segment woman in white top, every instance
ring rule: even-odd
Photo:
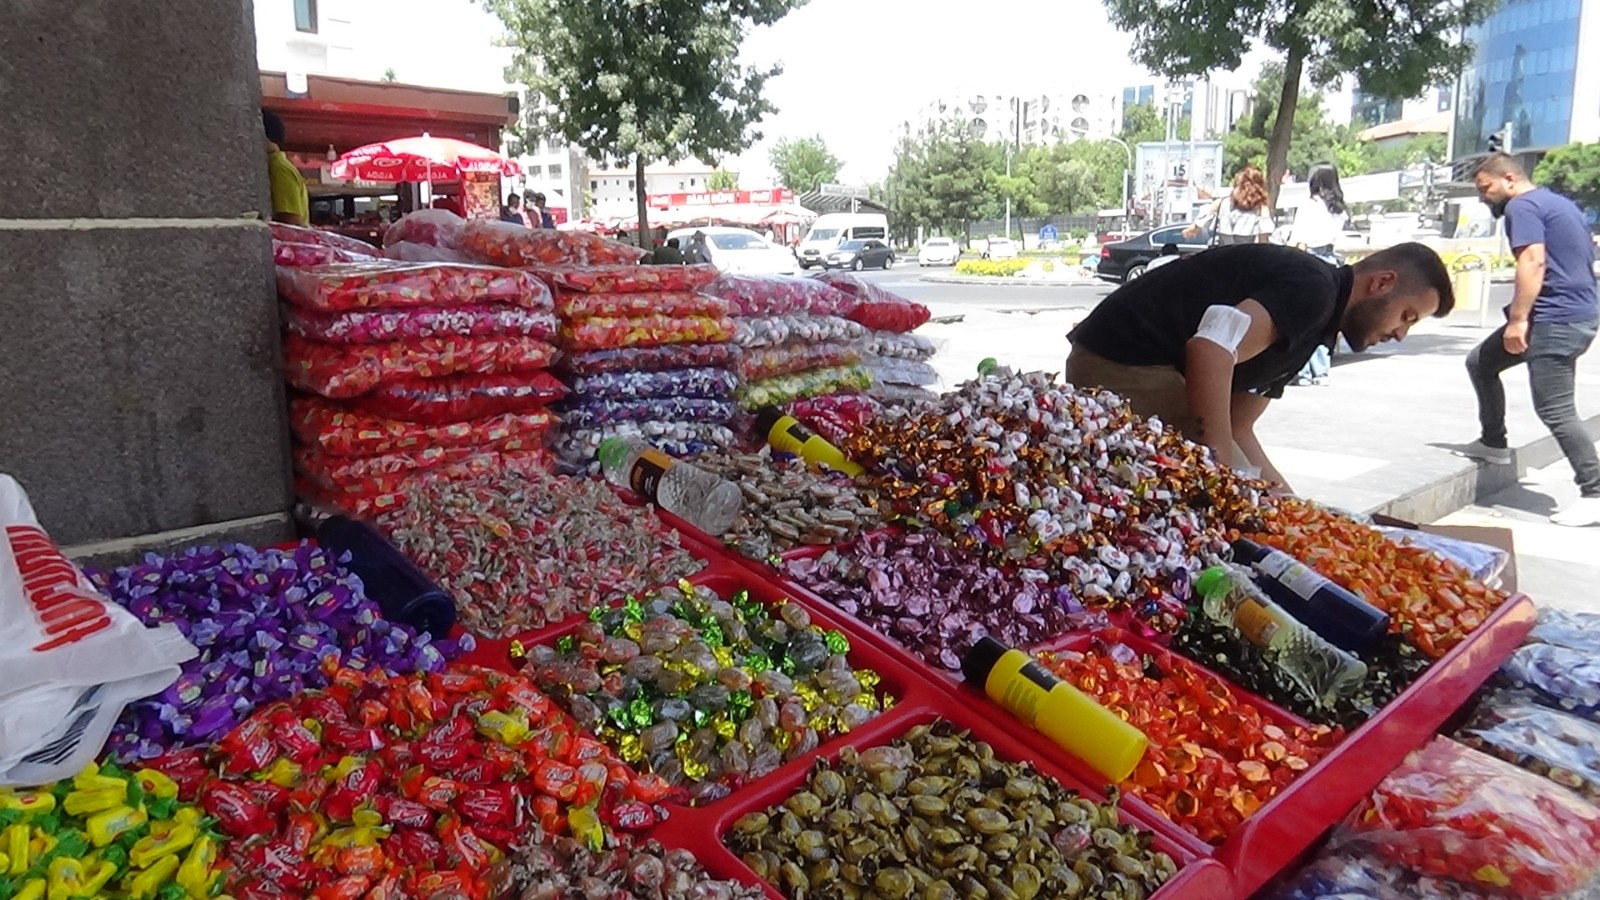
[[[1315,166],[1308,177],[1309,196],[1297,208],[1287,243],[1316,255],[1330,262],[1335,262],[1334,245],[1343,230],[1348,213],[1336,168],[1331,163]]]
[[[1213,203],[1197,221],[1182,233],[1187,237],[1194,237],[1205,227],[1214,233],[1213,244],[1266,243],[1274,229],[1264,174],[1255,166],[1247,166],[1237,173],[1230,194]]]

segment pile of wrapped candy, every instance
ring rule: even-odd
[[[383,254],[378,248],[359,240],[319,229],[272,222],[270,226],[275,265],[298,268],[332,263],[357,262],[383,258]]]
[[[849,296],[817,280],[782,276],[723,275],[703,290],[728,302],[734,318],[734,341],[740,350],[736,366],[741,381],[735,398],[747,410],[783,405],[800,398],[863,391],[871,385],[870,374],[859,364],[867,329],[845,317],[856,305]]]
[[[856,275],[829,271],[814,277],[850,296],[853,302],[846,316],[871,330],[864,343],[862,362],[874,377],[869,395],[882,402],[896,404],[927,402],[936,396],[929,388],[939,383],[938,373],[927,361],[936,351],[929,339],[910,333],[930,320],[931,314],[927,307],[904,298]]]
[[[563,430],[556,453],[565,472],[596,472],[595,452],[602,440],[614,436],[643,438],[670,453],[687,456],[710,446],[727,446],[735,439],[728,426],[738,412],[732,399],[739,380],[733,371],[732,325],[726,301],[699,291],[717,275],[712,266],[536,266],[530,269],[555,290],[564,353],[563,373],[571,394],[562,407]]]
[[[555,421],[545,407],[565,394],[565,386],[546,370],[555,362],[557,326],[550,289],[528,272],[459,262],[372,261],[278,268],[279,293],[286,302],[285,368],[290,385],[303,393],[291,402],[297,484],[303,497],[334,508],[367,515],[398,503],[405,482],[423,472],[452,476],[507,467],[546,466],[545,446]]]

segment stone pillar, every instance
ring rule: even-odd
[[[264,221],[267,192],[250,0],[173,0],[150,4],[8,0],[0,5],[0,365],[0,469],[19,478],[57,542],[91,552],[205,539],[276,540],[288,535],[291,496],[284,392],[279,373],[279,336],[269,237]]]

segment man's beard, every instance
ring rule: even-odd
[[[1362,352],[1377,343],[1379,337],[1376,333],[1379,324],[1386,313],[1392,293],[1369,297],[1358,305],[1352,305],[1348,308],[1341,324],[1340,331],[1355,352]]]
[[[1510,198],[1502,200],[1489,202],[1488,205],[1492,215],[1496,219],[1503,218]]]

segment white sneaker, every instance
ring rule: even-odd
[[[1550,521],[1555,524],[1570,527],[1582,527],[1600,525],[1600,497],[1586,497],[1579,499],[1566,509],[1551,516]]]
[[[1487,446],[1479,439],[1452,451],[1456,455],[1498,465],[1510,465],[1512,461],[1512,451],[1508,448],[1499,448]]]

